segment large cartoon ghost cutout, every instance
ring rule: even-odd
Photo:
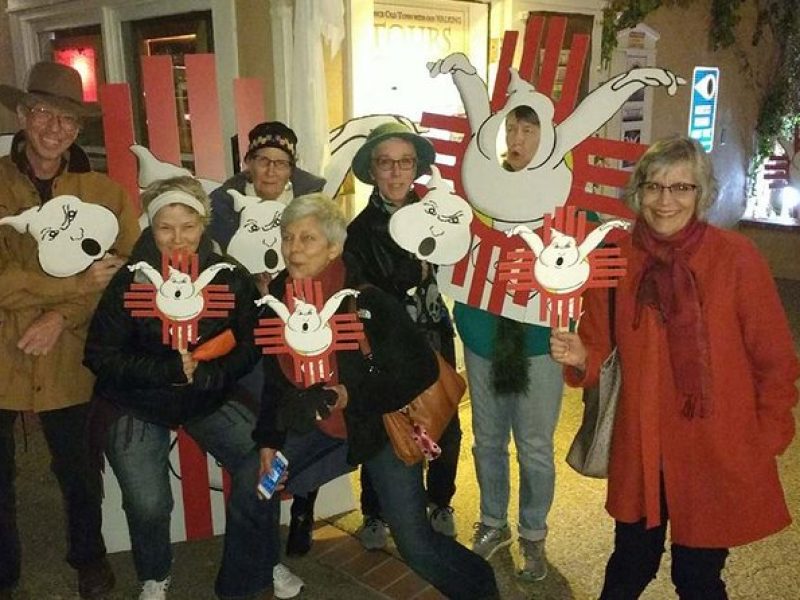
[[[438,167],[431,166],[432,175],[427,184],[428,192],[420,201],[403,207],[394,213],[389,222],[389,231],[392,238],[404,249],[414,254],[420,259],[436,265],[447,265],[456,263],[468,253],[472,236],[470,227],[473,217],[472,209],[466,201],[455,193],[441,177]]]
[[[233,189],[228,189],[228,194],[232,196],[235,211],[240,215],[239,226],[228,244],[227,253],[253,274],[268,273],[271,277],[282,270],[285,265],[281,251],[280,220],[285,205],[278,201],[263,200],[258,197],[244,195]]]
[[[96,260],[102,259],[115,242],[119,229],[118,221],[113,212],[101,205],[84,202],[75,196],[61,194],[40,206],[30,208],[19,214],[0,219],[0,225],[10,225],[21,233],[29,232],[38,243],[38,259],[44,272],[55,277],[68,277],[84,271]]]
[[[427,64],[431,77],[450,73],[458,90],[465,108],[472,134],[461,164],[461,177],[468,201],[480,212],[499,222],[512,223],[525,223],[538,220],[566,202],[572,183],[572,173],[565,160],[567,153],[597,130],[617,112],[630,95],[647,86],[664,86],[669,95],[675,95],[678,85],[686,83],[684,79],[663,68],[636,68],[613,77],[590,93],[571,114],[557,125],[553,121],[555,110],[553,100],[536,90],[532,84],[520,78],[516,69],[510,68],[511,80],[508,87],[506,105],[492,115],[486,85],[463,53],[453,53],[446,58]],[[497,161],[496,150],[497,137],[507,115],[518,106],[529,106],[537,114],[540,124],[540,139],[538,147],[528,165],[520,171],[508,171]]]

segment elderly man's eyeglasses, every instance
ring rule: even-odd
[[[386,157],[378,157],[373,160],[373,163],[378,170],[387,172],[393,170],[396,165],[402,171],[410,171],[416,167],[417,161],[415,157],[405,157],[398,159],[393,159]]]
[[[292,165],[291,161],[284,159],[271,159],[266,156],[255,156],[253,160],[258,169],[267,170],[272,166],[277,171],[286,171],[290,169]]]
[[[48,108],[41,106],[35,106],[29,109],[29,114],[33,123],[38,126],[46,126],[56,120],[59,126],[67,133],[73,133],[80,128],[80,119],[74,115],[66,113],[58,113]]]
[[[659,197],[663,191],[669,191],[672,196],[676,198],[686,198],[692,195],[697,190],[699,186],[695,184],[680,182],[669,185],[664,185],[654,182],[647,181],[640,184],[640,188],[644,196],[649,197]]]

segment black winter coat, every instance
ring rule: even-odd
[[[348,462],[354,465],[362,463],[380,451],[388,441],[382,421],[382,414],[400,409],[434,383],[438,377],[438,364],[431,348],[401,305],[388,294],[373,286],[363,288],[356,302],[373,355],[372,361],[368,361],[359,350],[337,352],[339,382],[347,388],[349,400],[344,412],[347,426],[349,447]],[[285,441],[286,432],[277,429],[276,424],[279,403],[287,402],[287,392],[294,386],[283,373],[275,356],[267,354],[264,358],[265,380],[261,410],[253,438],[259,446],[280,449]],[[287,275],[284,270],[270,285],[270,293],[283,300]],[[345,301],[337,312],[347,312],[351,304]],[[275,317],[274,313],[267,311],[266,317]]]
[[[191,419],[208,415],[223,404],[236,381],[254,368],[260,356],[258,348],[254,345],[253,334],[258,310],[254,302],[259,296],[249,274],[239,267],[217,272],[213,284],[227,284],[235,296],[236,307],[223,318],[206,317],[199,321],[199,338],[197,344],[189,347],[188,351],[230,328],[238,344],[226,355],[198,364],[191,384],[187,384],[179,353],[162,343],[162,321],[153,317],[133,317],[123,305],[124,294],[134,280],[134,274],[125,266],[118,271],[103,294],[89,328],[85,350],[84,363],[96,376],[95,393],[124,413],[144,421],[174,428]],[[161,271],[161,257],[149,228],[143,232],[132,253],[129,264],[144,260]],[[200,271],[223,260],[220,256],[211,252],[211,239],[205,234],[198,251]]]

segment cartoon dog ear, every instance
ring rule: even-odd
[[[241,212],[248,207],[259,203],[260,199],[242,194],[237,190],[232,188],[225,191],[233,198],[234,208],[236,212]]]
[[[442,179],[440,171],[438,167],[434,165],[430,165],[431,175],[429,180],[426,185],[429,191],[433,190],[438,189],[446,185]]]
[[[32,207],[17,215],[4,217],[5,218],[0,219],[0,225],[10,225],[20,233],[27,233],[32,217],[39,209],[39,207]]]
[[[138,184],[140,188],[144,188],[155,181],[172,177],[181,176],[188,176],[193,177],[192,173],[187,169],[183,167],[159,160],[152,153],[149,149],[141,145],[133,144],[128,149],[138,158]]]

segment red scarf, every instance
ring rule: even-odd
[[[703,316],[698,285],[689,264],[690,259],[701,245],[707,226],[705,222],[693,219],[679,232],[667,238],[658,237],[641,217],[636,222],[632,237],[634,246],[644,251],[647,255],[637,290],[634,329],[639,327],[643,307],[649,306],[658,310],[666,327],[670,358],[675,385],[681,397],[681,412],[688,419],[693,418],[699,408],[699,417],[706,417],[712,414],[713,406],[710,390],[710,365],[707,332]]]
[[[314,280],[321,283],[323,298],[324,303],[330,296],[344,288],[346,271],[344,263],[340,256],[331,261],[325,268]],[[330,417],[317,422],[317,427],[330,436],[343,439],[347,437],[346,427],[342,410],[331,411]],[[302,383],[295,382],[294,375],[294,357],[288,353],[277,354],[279,365],[286,379],[296,387],[303,388]],[[339,384],[338,373],[338,365],[335,351],[329,357],[329,363],[331,371],[331,377],[325,386],[331,386]],[[301,284],[295,287],[295,283],[300,284],[301,280],[293,280],[290,276],[286,281],[286,285],[291,285],[297,290],[302,289]],[[312,299],[304,299],[310,302]]]

